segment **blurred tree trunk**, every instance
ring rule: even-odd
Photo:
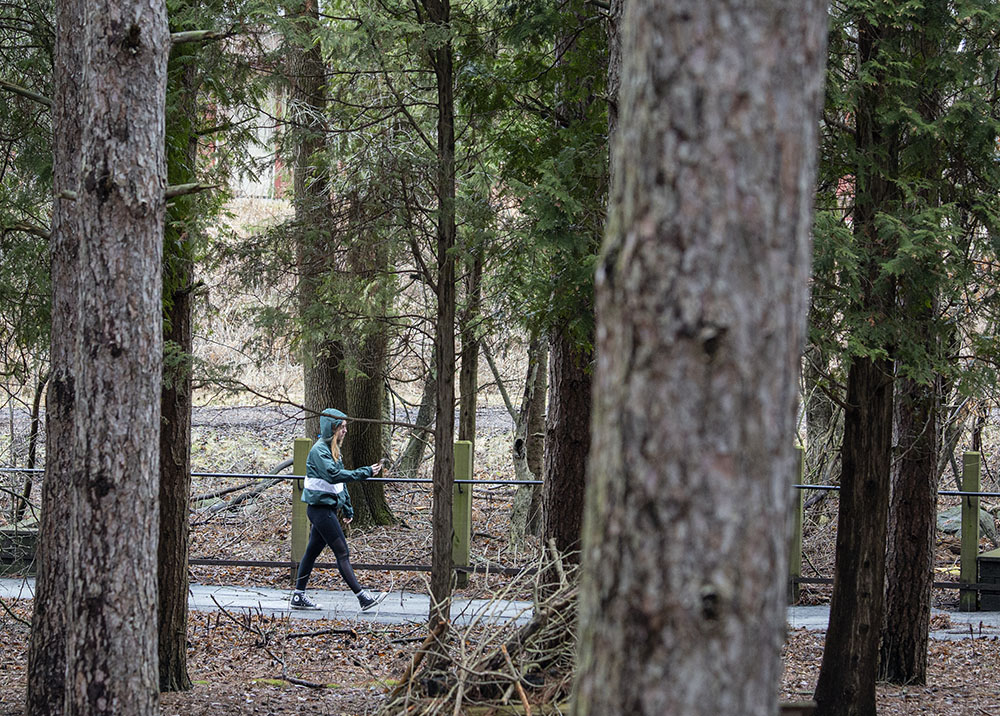
[[[821,0],[790,0],[761,6],[707,4],[694,0],[655,0],[625,5],[621,28],[622,74],[617,133],[612,149],[614,173],[606,238],[597,269],[597,340],[593,431],[580,596],[580,640],[573,714],[774,716],[785,627],[785,587],[775,576],[785,568],[787,509],[795,460],[791,436],[795,429],[798,371],[806,324],[817,132],[825,64],[826,6]]]
[[[75,485],[68,479],[76,465],[72,443],[73,415],[77,392],[72,364],[77,323],[80,236],[77,224],[78,203],[66,198],[64,192],[79,193],[80,146],[82,127],[82,79],[84,40],[81,31],[85,0],[64,0],[55,7],[54,87],[52,112],[53,130],[53,214],[50,247],[50,272],[53,289],[50,349],[50,375],[45,412],[47,445],[42,490],[36,584],[28,658],[26,712],[28,716],[58,716],[64,713],[66,682],[66,598],[69,576],[69,517],[77,498]]]

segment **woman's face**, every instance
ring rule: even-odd
[[[347,422],[342,422],[335,432],[335,436],[337,440],[338,444],[342,443],[347,433]]]

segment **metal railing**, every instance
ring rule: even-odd
[[[933,582],[935,588],[959,589],[961,608],[965,611],[977,610],[979,592],[1000,593],[1000,584],[978,582],[979,499],[983,497],[1000,497],[1000,492],[979,490],[981,461],[979,452],[968,452],[963,455],[963,490],[939,490],[937,495],[963,498],[959,582]],[[472,573],[517,574],[528,568],[497,565],[474,565],[470,563],[472,485],[541,485],[541,480],[472,479],[472,443],[456,442],[453,511],[455,569],[461,581]],[[190,565],[283,568],[295,569],[305,550],[310,528],[304,505],[300,499],[307,455],[313,443],[308,439],[300,438],[295,441],[292,460],[282,463],[281,469],[293,468],[291,475],[246,473],[192,472],[192,477],[243,479],[277,479],[293,481],[291,548],[290,561],[206,559],[191,558]],[[802,577],[803,491],[839,491],[841,486],[808,484],[801,482],[804,471],[804,451],[799,447],[799,482],[793,484],[796,494],[793,504],[793,531],[789,554],[789,600],[798,601],[800,584],[833,584],[832,577]],[[430,571],[430,564],[368,564],[360,563],[352,566],[359,570],[400,571]],[[369,482],[429,484],[434,481],[427,478],[402,477],[372,477]],[[0,467],[0,473],[42,474],[43,468]],[[324,563],[316,566],[335,567]]]

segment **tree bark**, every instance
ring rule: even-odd
[[[187,648],[189,515],[188,508],[191,486],[190,438],[192,399],[192,378],[190,361],[185,360],[182,365],[174,366],[176,374],[163,384],[161,393],[160,460],[160,518],[158,556],[159,674],[159,687],[162,692],[187,691],[193,686],[187,671]],[[189,263],[184,275],[188,283],[174,292],[165,339],[176,344],[186,357],[192,351],[191,288],[193,272]]]
[[[841,463],[841,483],[836,550],[836,567],[826,642],[815,694],[818,716],[872,716],[876,713],[875,690],[880,631],[883,619],[886,535],[889,499],[892,438],[893,364],[888,360],[857,356],[849,367]],[[884,115],[880,106],[881,82],[866,84],[857,101],[855,141],[859,160],[852,217],[855,241],[862,253],[863,291],[854,309],[876,323],[890,316],[896,303],[895,282],[891,276],[882,276],[881,264],[895,253],[893,240],[880,233],[878,214],[891,205],[897,191],[886,178],[887,168],[896,160],[891,156],[898,144],[890,128],[883,126]],[[859,61],[863,67],[879,60],[881,43],[891,43],[894,29],[874,26],[861,14],[857,30]]]
[[[434,368],[437,381],[435,451],[433,470],[433,503],[432,514],[434,529],[432,552],[430,628],[433,632],[441,623],[449,621],[453,571],[452,532],[452,493],[454,481],[455,333],[456,294],[454,249],[456,236],[455,203],[456,190],[455,155],[453,50],[450,38],[438,40],[430,51],[437,89],[437,201],[437,309],[434,344]],[[422,0],[428,27],[440,33],[450,32],[450,0]]]
[[[926,684],[928,636],[931,609],[938,481],[937,454],[939,443],[940,381],[930,385],[922,385],[910,379],[897,380],[896,401],[897,460],[893,472],[893,484],[890,504],[886,566],[886,618],[882,629],[879,664],[879,679],[898,684]]]
[[[584,504],[584,489],[591,438],[591,371],[592,351],[581,347],[562,331],[558,331],[550,338],[550,356],[549,360],[550,394],[545,441],[545,475],[542,487],[544,520],[543,539],[546,545],[553,539],[556,548],[565,558],[574,563],[578,561]]]
[[[657,0],[626,4],[622,27],[622,80],[608,228],[597,271],[597,357],[580,598],[580,642],[573,714],[738,714],[768,716],[775,714],[785,619],[786,520],[795,459],[793,450],[799,364],[805,331],[816,141],[825,57],[826,7],[820,0],[777,2],[766,7]]]
[[[198,197],[194,195],[175,199],[168,208],[165,229],[163,278],[165,362],[161,394],[160,454],[158,574],[159,684],[161,692],[186,691],[193,686],[187,671],[189,519],[188,511],[191,488],[191,457],[192,364],[190,358],[193,348],[192,311],[194,284],[194,250],[190,218],[197,211]],[[171,140],[167,145],[167,177],[171,184],[183,184],[196,181],[198,154],[198,70],[194,60],[196,45],[181,45],[174,48],[168,68],[168,88],[175,111],[169,119]]]
[[[347,381],[342,365],[345,351],[341,341],[328,334],[328,328],[336,318],[330,308],[317,295],[332,268],[334,247],[330,244],[333,225],[329,178],[325,155],[326,111],[325,69],[321,44],[311,39],[319,21],[318,0],[302,0],[289,6],[289,15],[295,18],[296,40],[289,49],[290,79],[290,101],[289,112],[294,151],[294,232],[296,247],[299,313],[303,331],[302,354],[306,437],[316,439],[319,434],[319,415],[326,408],[336,408],[346,412],[348,404]],[[345,464],[353,464],[352,455],[345,453]]]
[[[515,426],[512,455],[516,480],[535,480],[537,475],[541,475],[541,465],[536,464],[537,473],[533,471],[528,457],[532,445],[542,445],[542,440],[534,439],[530,432],[532,421],[532,411],[537,409],[536,391],[544,385],[547,357],[546,343],[536,332],[528,347],[528,366],[520,409]],[[541,492],[539,485],[518,485],[512,505],[510,536],[511,547],[516,550],[521,547],[532,523],[537,524]]]
[[[897,684],[926,684],[929,628],[931,614],[937,501],[940,478],[939,457],[942,440],[941,419],[944,379],[940,374],[924,385],[908,377],[898,377],[901,372],[897,364],[896,397],[896,456],[890,501],[886,566],[886,611],[880,642],[879,679]],[[926,259],[915,277],[910,271],[899,277],[900,309],[917,344],[923,347],[927,355],[938,361],[943,352],[939,322],[938,285],[924,283],[933,274],[942,258],[935,253]],[[917,31],[909,38],[914,42],[913,53],[924,65],[939,59],[947,27],[953,23],[950,4],[944,0],[925,3],[918,16]],[[943,168],[947,163],[936,141],[924,158],[926,176],[934,178],[919,193],[927,207],[939,207]],[[917,104],[922,120],[931,123],[941,118],[941,87],[923,86]],[[945,328],[945,337],[955,330],[952,324]]]
[[[477,335],[476,325],[479,319],[482,296],[483,259],[481,250],[477,250],[469,257],[468,274],[466,282],[466,305],[462,315],[460,330],[461,338],[461,352],[459,384],[460,403],[458,440],[473,442],[475,448],[476,416],[478,389],[478,372],[480,348],[480,340]]]
[[[381,332],[367,338],[359,351],[359,367],[364,374],[352,379],[350,387],[349,416],[378,420],[383,417],[386,393],[385,380],[388,340],[383,327]],[[365,481],[348,485],[355,514],[355,522],[359,525],[388,525],[395,521],[385,497],[384,483]],[[378,422],[353,422],[350,428],[351,466],[369,465],[387,457],[383,436],[382,425]]]
[[[158,714],[157,620],[157,560],[160,394],[163,347],[162,328],[161,269],[166,179],[164,149],[166,66],[170,42],[165,3],[145,0],[87,0],[83,25],[87,54],[80,97],[84,113],[81,138],[81,180],[77,203],[77,225],[80,231],[78,322],[75,340],[72,368],[77,390],[71,439],[74,463],[65,478],[73,483],[75,498],[69,518],[69,561],[71,568],[66,593],[59,598],[67,610],[66,710],[68,714]]]
[[[836,572],[830,611],[830,621],[815,698],[821,714],[875,715],[875,681],[884,594],[884,573],[891,448],[892,407],[892,363],[886,360],[856,359],[849,370],[842,463],[840,501],[836,547]]]
[[[67,0],[56,5],[53,110],[53,215],[50,246],[50,275],[53,289],[50,348],[50,376],[46,402],[46,457],[42,493],[35,597],[28,657],[27,691],[25,713],[29,716],[57,716],[66,713],[66,599],[69,575],[69,516],[76,500],[74,486],[67,478],[75,463],[72,442],[73,415],[77,391],[72,365],[78,321],[79,233],[77,226],[77,203],[64,197],[64,192],[79,193],[80,136],[82,129],[81,102],[84,39],[81,32],[84,14],[84,0]]]
[[[423,453],[431,437],[431,433],[421,430],[413,430],[399,459],[392,471],[403,476],[415,477],[423,459]],[[437,390],[436,381],[433,374],[428,374],[425,380],[420,403],[414,425],[428,427],[432,424],[436,411],[435,405]]]

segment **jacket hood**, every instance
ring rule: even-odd
[[[347,417],[344,413],[336,409],[328,408],[323,411],[320,417],[320,437],[325,440],[330,440],[333,436],[335,431]]]

